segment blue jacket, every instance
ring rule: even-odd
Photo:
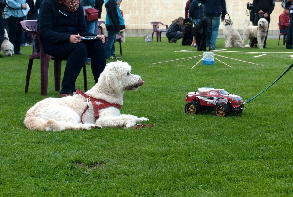
[[[214,17],[225,16],[227,12],[226,7],[226,1],[224,0],[200,0],[204,5],[204,15],[207,17]]]
[[[26,4],[26,0],[6,0],[7,4],[7,5],[4,9],[4,19],[7,19],[11,16],[18,18],[21,18],[25,16],[22,11],[22,4]]]
[[[95,3],[95,1],[93,0],[80,0],[80,2],[83,7],[88,6],[94,7]]]
[[[117,33],[120,32],[121,29],[125,29],[125,25],[124,20],[121,13],[120,9],[117,3],[115,2],[118,0],[107,0],[105,1],[106,15],[106,20],[105,22],[106,28],[109,32],[109,30],[117,32]]]
[[[190,6],[189,11],[189,16],[193,19],[202,19],[204,15],[203,11],[203,7],[204,7],[202,3],[201,3],[197,0],[193,0]]]

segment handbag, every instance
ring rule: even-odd
[[[87,21],[93,21],[98,20],[98,12],[100,11],[94,8],[88,8],[86,9],[85,9]]]

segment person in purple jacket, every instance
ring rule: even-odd
[[[209,26],[208,24],[207,35],[207,46],[209,49],[210,50],[215,50],[216,48],[216,39],[217,39],[220,22],[220,20],[223,21],[227,12],[226,9],[226,1],[224,0],[200,0],[201,3],[204,4],[204,17],[208,20]]]

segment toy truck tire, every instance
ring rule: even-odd
[[[185,113],[190,114],[198,114],[200,110],[200,106],[199,103],[195,102],[188,102],[185,106]]]
[[[221,104],[216,104],[214,112],[216,113],[214,114],[220,117],[225,117],[229,115],[230,113],[230,108],[228,104],[227,104],[219,103]]]

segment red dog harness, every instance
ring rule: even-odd
[[[109,107],[115,107],[119,109],[121,108],[121,105],[113,103],[110,103],[106,101],[101,99],[97,99],[90,96],[81,91],[82,90],[77,89],[76,92],[76,94],[79,94],[86,98],[86,102],[88,103],[90,101],[92,103],[94,111],[94,116],[96,121],[99,117],[99,110],[102,109]],[[82,123],[83,123],[82,118],[85,112],[89,109],[89,105],[87,105],[87,106],[82,113],[80,118]],[[98,101],[101,104],[97,104]]]

